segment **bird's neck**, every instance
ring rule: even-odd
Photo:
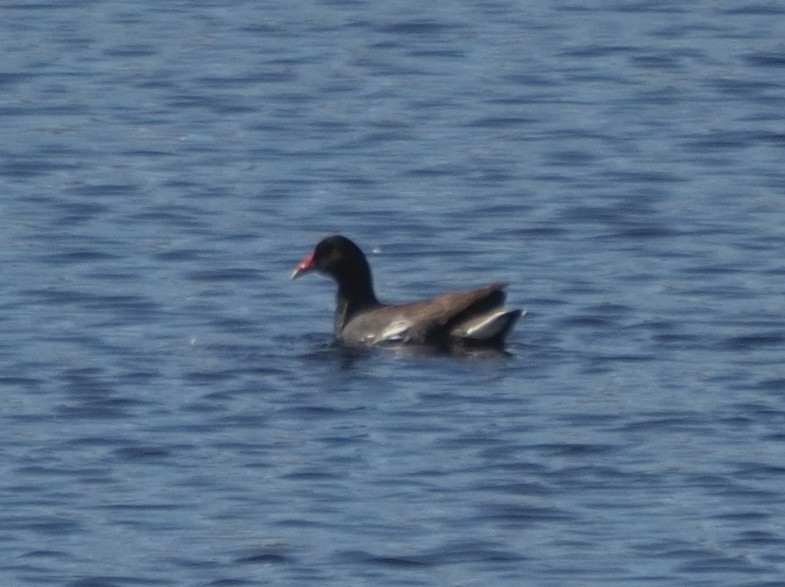
[[[336,299],[335,330],[336,335],[339,335],[342,329],[351,318],[363,310],[380,305],[373,288],[370,271],[364,271],[352,276],[338,279],[338,290]]]

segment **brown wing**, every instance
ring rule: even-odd
[[[449,339],[451,332],[456,325],[469,320],[473,317],[502,306],[505,296],[503,283],[496,283],[477,289],[447,293],[431,299],[413,303],[394,305],[384,305],[363,313],[352,319],[343,329],[341,337],[344,341],[353,344],[373,344],[384,341],[391,341],[436,344],[446,343]]]
[[[455,323],[461,322],[476,314],[481,314],[502,306],[505,300],[506,295],[503,289],[506,284],[496,283],[477,289],[447,293],[425,301],[406,305],[402,307],[407,315],[411,315],[415,323],[420,325],[425,333],[435,329],[448,332]]]

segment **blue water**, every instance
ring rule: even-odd
[[[785,584],[785,51],[781,35],[785,8],[779,2],[425,2],[51,1],[0,4],[0,540],[0,584],[12,586],[262,585],[772,586]],[[509,356],[459,357],[340,350],[329,345],[334,287],[316,276],[290,283],[288,273],[322,236],[344,232],[369,251],[380,298],[397,302],[502,279],[509,281],[510,302],[529,311],[510,338]]]

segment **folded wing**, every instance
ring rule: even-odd
[[[502,309],[505,300],[504,283],[496,283],[482,288],[449,293],[427,300],[408,304],[383,306],[352,319],[344,327],[341,337],[343,341],[352,344],[405,343],[451,345],[457,343],[491,345],[501,344],[523,312],[518,309],[508,310]]]

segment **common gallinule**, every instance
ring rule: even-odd
[[[476,289],[447,293],[431,299],[412,303],[390,305],[379,302],[374,291],[370,267],[364,254],[356,244],[344,236],[336,235],[325,238],[317,244],[314,250],[297,265],[292,274],[292,280],[313,270],[333,279],[338,284],[337,305],[334,320],[334,333],[336,340],[344,344],[368,346],[385,343],[407,343],[433,345],[448,347],[461,346],[502,346],[505,338],[524,311],[520,309],[506,310],[502,308],[505,298],[504,283],[496,283]]]

